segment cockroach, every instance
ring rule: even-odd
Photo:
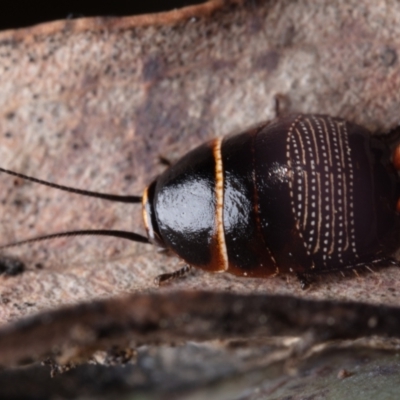
[[[79,235],[107,235],[155,245],[172,251],[188,265],[173,273],[160,275],[157,280],[161,282],[183,275],[191,266],[211,272],[227,272],[244,277],[269,277],[282,273],[295,273],[304,288],[313,276],[373,266],[400,264],[391,256],[398,246],[400,199],[400,149],[397,132],[386,135],[372,135],[367,129],[342,119],[323,115],[292,114],[280,117],[238,135],[212,140],[197,147],[168,168],[145,189],[142,196],[121,196],[77,189],[48,182],[4,169],[0,171],[38,183],[66,191],[113,201],[142,203],[143,218],[148,237],[131,232],[108,230],[80,230],[52,234],[5,245],[1,248],[62,236]]]

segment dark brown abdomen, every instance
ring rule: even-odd
[[[291,269],[297,272],[339,270],[375,259],[380,251],[387,252],[386,236],[392,234],[396,223],[395,211],[397,198],[395,174],[385,148],[372,138],[368,131],[361,127],[338,118],[315,115],[298,115],[284,118],[267,126],[258,133],[255,142],[255,154],[256,186],[258,194],[261,225],[264,236],[281,270]]]

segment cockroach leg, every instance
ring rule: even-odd
[[[363,266],[370,272],[370,273],[375,274],[375,271],[367,264]]]
[[[400,261],[393,258],[389,258],[385,261],[387,261],[389,265],[394,266],[400,267]]]
[[[298,273],[296,273],[297,279],[298,279],[302,290],[306,290],[307,289],[311,286],[314,281],[314,280],[310,274]]]
[[[400,262],[394,258],[392,257],[380,257],[373,260],[366,262],[357,264],[352,268],[359,270],[362,268],[366,268],[368,270],[372,273],[376,273],[375,272],[371,267],[380,267],[395,266],[399,267],[400,266]]]
[[[172,164],[172,162],[168,159],[165,157],[161,155],[160,156],[159,154],[158,159],[160,163],[161,164],[167,167],[170,167]]]
[[[360,277],[360,276],[357,271],[356,269],[352,269],[353,274],[358,278]]]
[[[281,117],[281,116],[289,113],[290,111],[290,100],[288,96],[284,94],[280,93],[278,93],[274,95],[274,106],[275,118]]]
[[[192,267],[188,265],[185,265],[185,266],[171,273],[167,273],[161,274],[156,277],[154,281],[157,286],[160,286],[167,283],[184,276],[190,271]]]

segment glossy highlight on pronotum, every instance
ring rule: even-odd
[[[188,265],[175,273],[160,275],[160,281],[180,276],[193,266],[211,272],[227,272],[240,276],[267,278],[282,273],[295,273],[304,287],[312,276],[326,273],[397,264],[392,255],[398,247],[400,196],[399,172],[400,168],[400,135],[396,130],[387,135],[372,135],[367,129],[345,120],[324,115],[293,114],[284,116],[237,135],[209,141],[191,151],[167,169],[145,189],[142,196],[122,196],[85,191],[47,182],[4,169],[0,171],[59,189],[108,200],[142,204],[147,238],[132,232],[105,230],[82,230],[58,233],[13,243],[0,247],[4,248],[39,240],[71,235],[109,235],[152,244],[171,250]]]

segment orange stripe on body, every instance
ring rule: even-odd
[[[218,269],[218,271],[223,272],[228,270],[229,266],[228,256],[227,251],[225,238],[223,214],[224,204],[224,182],[223,167],[221,151],[222,139],[215,139],[213,146],[213,153],[215,161],[215,185],[216,207],[215,211],[217,235],[216,235],[219,259],[221,265]]]

